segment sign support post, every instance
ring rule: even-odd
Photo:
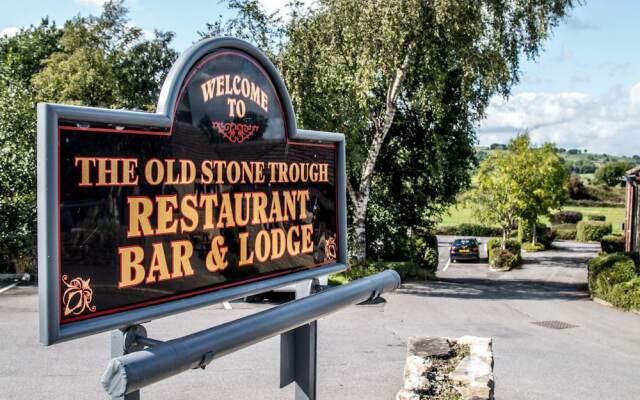
[[[141,325],[135,325],[128,328],[115,330],[111,331],[111,358],[114,358],[122,356],[126,354],[140,350],[144,347],[137,342],[139,338],[147,336],[146,329]],[[121,396],[112,396],[111,400],[140,400],[140,390]]]
[[[295,382],[295,400],[316,400],[317,356],[317,320],[281,334],[280,341],[280,388],[283,388],[291,383]],[[308,290],[296,290],[296,299],[306,297],[312,294],[318,286],[316,279],[309,284],[302,285],[298,286]]]

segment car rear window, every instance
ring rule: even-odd
[[[454,241],[454,245],[457,246],[473,246],[477,245],[477,243],[475,239],[458,239]]]

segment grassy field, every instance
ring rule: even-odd
[[[614,233],[615,232],[621,232],[621,225],[624,221],[625,213],[625,209],[621,207],[617,208],[611,207],[583,207],[565,206],[562,210],[578,211],[582,212],[586,219],[586,215],[593,214],[605,215],[606,221],[612,223]],[[462,223],[472,223],[479,224],[480,222],[475,215],[474,211],[470,208],[466,208],[462,206],[454,206],[449,209],[448,214],[445,214],[440,225],[443,226],[456,226]],[[544,218],[540,221],[549,224],[548,218]]]

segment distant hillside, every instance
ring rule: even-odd
[[[587,182],[591,180],[598,167],[609,162],[622,161],[628,161],[632,163],[640,164],[640,155],[635,155],[631,157],[601,153],[590,153],[583,149],[570,149],[558,148],[560,155],[565,161],[571,172],[578,174]],[[502,151],[506,148],[506,144],[494,144],[489,147],[485,146],[480,146],[476,147],[478,159],[480,162],[492,153]]]

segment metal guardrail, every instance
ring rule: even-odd
[[[164,342],[142,337],[137,340],[139,345],[151,347],[112,359],[102,377],[102,383],[105,390],[109,395],[116,397],[132,393],[142,388],[190,369],[203,368],[213,360],[279,334],[288,333],[303,325],[311,323],[321,317],[345,307],[378,297],[382,293],[392,291],[400,286],[400,277],[395,271],[390,270],[338,287],[332,288],[302,299],[290,302],[283,305],[189,335]],[[285,365],[284,370],[291,369]]]

